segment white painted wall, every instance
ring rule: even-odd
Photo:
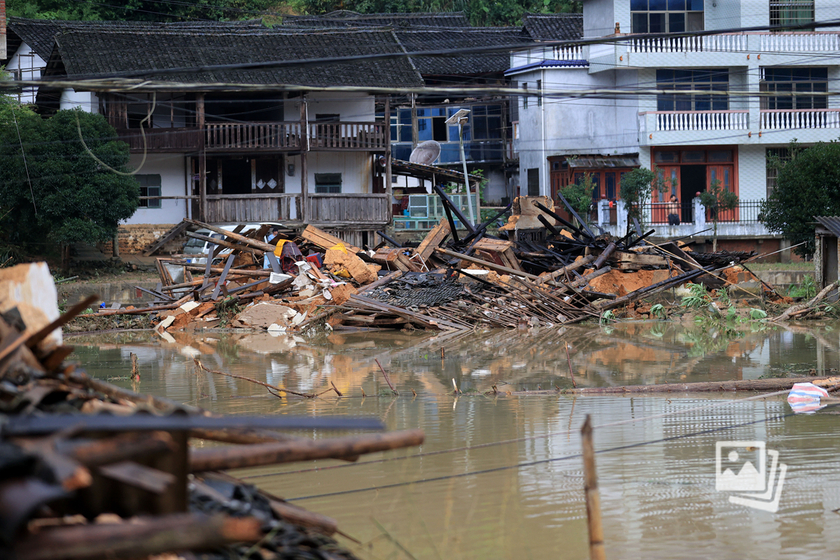
[[[91,92],[77,92],[71,89],[66,89],[62,91],[60,99],[60,110],[65,110],[79,108],[86,112],[97,114],[99,111],[99,100],[95,93]]]
[[[584,38],[591,38],[600,37],[613,34],[616,20],[615,17],[615,0],[589,0],[584,3],[583,16]],[[624,29],[622,24],[621,32],[630,33],[630,28]]]
[[[738,194],[740,199],[746,201],[763,200],[766,196],[766,146],[740,145],[738,152]]]
[[[372,160],[369,154],[364,152],[309,152],[307,156],[308,172],[308,193],[315,194],[315,173],[342,173],[342,193],[370,193],[372,189]],[[295,164],[295,177],[286,176],[285,192],[290,193],[301,193],[301,177],[300,156],[287,157],[287,163]]]
[[[46,65],[45,61],[41,57],[34,53],[29,45],[23,43],[15,53],[11,57],[5,68],[11,73],[16,70],[20,70],[20,80],[35,80],[40,79],[42,71]],[[35,100],[36,88],[26,88],[21,93],[19,99],[22,104],[34,104]]]
[[[161,196],[185,196],[187,181],[186,159],[183,155],[173,154],[148,154],[144,165],[139,167],[143,157],[142,154],[134,154],[130,156],[129,168],[133,170],[139,168],[138,174],[161,174]],[[161,208],[139,208],[132,217],[126,220],[126,224],[171,224],[179,222],[187,216],[187,200],[161,200]]]
[[[317,114],[340,114],[340,121],[357,122],[373,122],[375,118],[375,97],[366,93],[344,92],[335,93],[312,93],[306,95],[307,103],[307,117],[310,121],[314,121]],[[284,121],[300,121],[300,103],[298,98],[284,101]]]

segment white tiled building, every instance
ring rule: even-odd
[[[773,186],[774,172],[767,169],[768,154],[785,155],[786,148],[793,139],[804,145],[840,138],[840,99],[829,94],[840,90],[840,26],[791,31],[725,32],[737,28],[818,23],[840,19],[840,0],[585,0],[582,21],[583,39],[607,38],[606,42],[577,47],[534,49],[513,54],[509,75],[518,89],[543,90],[545,98],[520,96],[517,149],[520,156],[521,191],[550,195],[588,171],[596,182],[597,198],[616,198],[621,174],[634,157],[643,168],[659,167],[667,187],[654,195],[651,223],[658,223],[656,203],[675,193],[683,205],[682,222],[696,221],[690,200],[716,180],[740,197],[741,207],[729,215],[730,236],[770,237],[758,223],[758,204]],[[627,91],[626,95],[613,93],[577,99],[561,92],[596,89]],[[689,37],[656,37],[651,34],[702,30],[722,33]],[[645,94],[645,90],[690,90],[710,92],[687,95]],[[644,39],[631,34],[646,33]]]

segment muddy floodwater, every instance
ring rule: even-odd
[[[687,558],[837,558],[840,546],[840,418],[831,406],[813,414],[794,414],[783,396],[749,399],[753,394],[616,396],[515,396],[505,392],[572,387],[564,344],[568,343],[577,386],[596,386],[733,380],[806,375],[833,375],[840,366],[840,324],[825,324],[785,328],[689,326],[647,322],[604,327],[493,332],[457,336],[371,332],[300,337],[226,333],[176,334],[169,341],[149,332],[72,337],[76,359],[91,374],[126,387],[229,414],[374,416],[392,430],[422,428],[427,436],[423,447],[363,457],[358,463],[319,461],[236,472],[248,481],[313,510],[336,518],[342,531],[363,544],[342,540],[364,558],[470,559],[501,558],[588,558],[588,549],[579,430],[587,414],[592,414],[607,556],[611,559]],[[729,501],[737,492],[716,489],[716,476],[739,471],[748,462],[762,472],[761,487],[739,491],[761,505],[778,498],[777,513]],[[328,393],[316,399],[277,399],[259,385],[198,370],[192,357],[197,356],[210,369],[226,371],[302,392],[321,392],[334,383],[344,398]],[[130,353],[138,355],[141,382],[129,381]],[[390,374],[400,394],[392,397],[375,360]],[[465,394],[453,397],[453,380]],[[318,439],[335,433],[304,433]],[[486,395],[495,384],[502,395]],[[718,446],[723,450],[720,465],[715,461]],[[779,452],[775,472],[771,452]],[[754,500],[763,491],[770,500]]]

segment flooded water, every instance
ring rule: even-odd
[[[364,544],[342,541],[366,558],[468,559],[503,558],[588,558],[588,549],[579,430],[587,414],[592,414],[607,556],[611,559],[664,558],[824,558],[840,552],[840,445],[837,416],[831,407],[810,415],[793,415],[783,396],[747,400],[750,394],[693,396],[514,396],[505,391],[572,386],[563,342],[568,342],[577,386],[594,386],[730,380],[834,373],[840,365],[840,325],[732,330],[698,326],[685,328],[667,323],[629,323],[610,328],[494,332],[462,336],[392,333],[335,334],[310,339],[222,333],[176,336],[173,343],[148,332],[69,338],[83,367],[91,374],[120,385],[229,414],[276,414],[374,416],[383,420],[389,430],[424,428],[427,437],[423,447],[363,457],[358,463],[319,461],[236,472],[248,481],[310,509],[336,518],[342,531]],[[787,468],[783,482],[777,474],[770,496],[780,497],[775,514],[729,501],[734,492],[716,491],[716,445],[718,441],[764,442]],[[303,392],[319,392],[333,382],[345,398],[329,393],[315,400],[277,399],[255,384],[197,370],[191,358],[196,354],[208,368],[230,372]],[[139,357],[141,380],[137,385],[127,379],[132,351]],[[389,372],[401,396],[391,397],[376,360]],[[723,448],[722,469],[743,465]],[[740,446],[741,453],[758,459],[764,449]],[[503,393],[499,397],[485,394],[494,385]],[[465,394],[454,398],[452,379]],[[773,470],[769,452],[765,471]]]

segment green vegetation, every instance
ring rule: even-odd
[[[656,181],[656,173],[646,168],[637,168],[623,175],[620,186],[620,198],[623,199],[627,206],[628,218],[628,229],[632,227],[634,217],[639,222],[640,226],[643,224],[643,217],[641,209],[646,202],[650,200],[654,182]]]
[[[451,1],[429,0],[293,0],[284,1],[270,0],[196,0],[189,2],[162,2],[155,0],[126,0],[121,3],[99,3],[90,1],[69,3],[57,0],[7,0],[8,15],[44,19],[87,20],[133,20],[137,21],[236,20],[265,18],[269,20],[289,13],[319,15],[338,10],[347,10],[364,13],[423,12],[444,12],[463,11],[473,26],[518,26],[524,13],[561,13],[582,12],[582,0],[517,0],[505,2],[495,2],[491,0],[463,0]]]
[[[517,0],[505,2],[495,2],[491,0],[461,0],[451,1],[429,0],[349,0],[290,0],[289,5],[295,12],[316,15],[338,10],[348,10],[364,13],[413,12],[443,12],[464,11],[472,26],[519,26],[522,15],[526,13],[558,13],[581,12],[583,2],[571,0]]]
[[[792,285],[789,287],[787,295],[793,298],[804,298],[809,299],[814,297],[817,292],[815,280],[813,276],[805,276],[801,284],[799,285]]]
[[[587,219],[592,203],[592,192],[594,187],[590,173],[585,173],[582,181],[571,184],[561,189],[560,192],[567,201],[582,218]]]
[[[129,155],[128,145],[115,139],[116,134],[102,115],[86,113],[80,110],[60,111],[52,118],[44,119],[4,97],[0,102],[0,186],[0,226],[4,244],[12,246],[38,243],[43,250],[44,244],[63,247],[75,242],[95,243],[112,239],[116,233],[119,222],[130,217],[138,207],[139,187],[137,181],[126,172]]]
[[[119,2],[104,3],[88,1],[70,3],[60,0],[7,0],[7,13],[11,16],[45,19],[84,20],[125,20],[162,22],[192,20],[228,20],[257,19],[279,4],[274,0],[194,0],[190,2],[164,2],[153,0],[126,0]]]
[[[763,222],[769,230],[781,233],[795,245],[805,243],[793,250],[801,255],[813,255],[815,248],[814,225],[814,216],[830,216],[840,214],[840,142],[817,143],[806,149],[794,144],[790,147],[791,160],[783,165],[780,161],[775,162],[779,169],[776,187],[762,205]]]
[[[711,295],[708,292],[704,284],[692,284],[687,285],[690,293],[682,298],[681,306],[690,309],[698,309],[709,305],[712,301]]]
[[[739,199],[734,193],[724,188],[719,180],[713,180],[709,189],[701,192],[699,197],[701,203],[710,212],[713,223],[713,252],[717,252],[717,239],[718,223],[721,211],[731,210],[737,207]]]

